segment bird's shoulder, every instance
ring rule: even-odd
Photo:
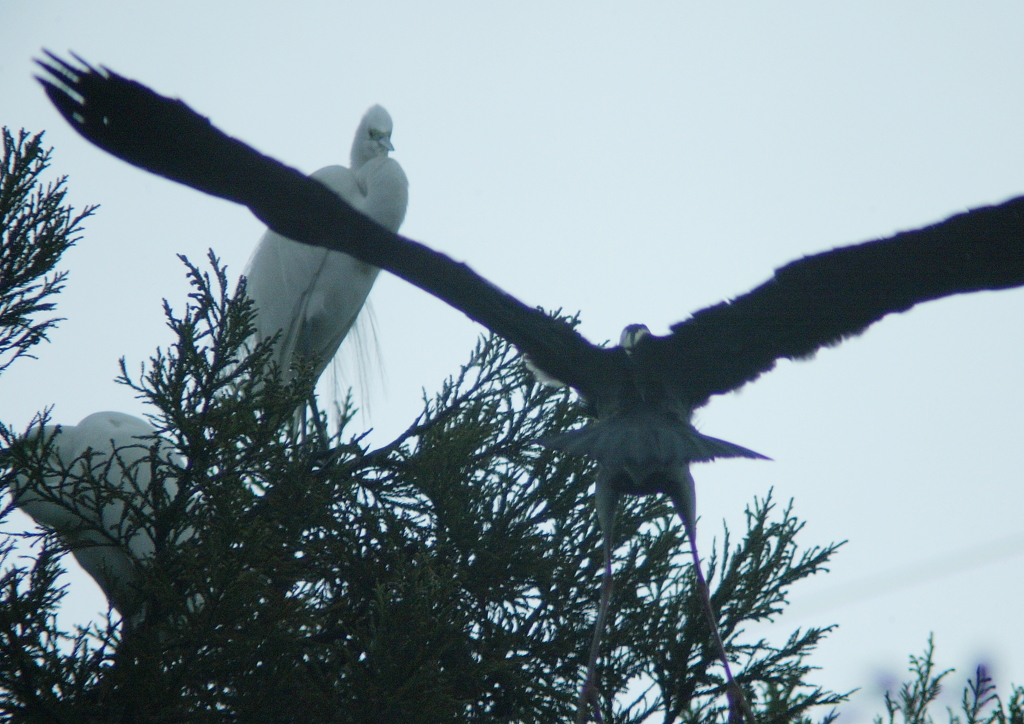
[[[361,189],[355,173],[347,167],[339,165],[332,165],[321,168],[309,176],[319,181],[330,189],[351,205],[356,205],[357,200],[365,196],[365,190]]]

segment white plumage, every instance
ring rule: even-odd
[[[155,545],[146,524],[151,524],[152,507],[146,500],[151,480],[150,452],[156,440],[156,430],[144,420],[118,412],[101,412],[87,416],[76,426],[45,426],[42,434],[53,437],[54,469],[69,472],[68,476],[55,474],[43,478],[41,489],[22,476],[17,477],[14,493],[16,504],[37,522],[56,531],[60,535],[81,565],[98,583],[113,606],[129,621],[139,621],[144,613],[136,594],[140,579],[137,562],[154,555]],[[74,478],[89,478],[90,472],[97,482],[118,488],[120,498],[97,501],[95,487]],[[169,499],[178,491],[176,482],[169,477],[163,485]],[[164,443],[160,443],[160,458],[174,459]],[[126,513],[124,499],[130,500],[136,514]],[[191,528],[178,537],[180,542],[192,536]]]
[[[263,236],[247,268],[248,293],[257,306],[257,333],[261,339],[283,332],[273,357],[287,376],[299,354],[313,358],[317,378],[336,353],[363,306],[380,269],[343,254],[301,244],[268,230]],[[39,523],[58,532],[85,571],[95,579],[113,606],[131,623],[140,622],[145,612],[136,593],[141,578],[136,563],[153,555],[156,546],[146,527],[139,527],[139,516],[126,515],[124,502],[115,499],[99,506],[91,486],[76,485],[71,478],[54,474],[44,479],[42,496],[24,476],[17,479],[14,492],[18,506]],[[150,469],[146,462],[157,431],[145,421],[116,411],[91,414],[75,426],[45,426],[43,435],[56,435],[54,467],[82,477],[89,475],[83,456],[89,449],[88,466],[97,480],[116,487],[129,498],[145,496],[150,484]],[[311,174],[355,208],[391,231],[397,231],[405,217],[409,185],[401,166],[390,157],[392,120],[384,108],[376,104],[366,112],[357,130],[351,150],[351,168],[331,165]],[[152,507],[142,499],[136,505],[144,518],[152,513]],[[169,497],[175,495],[178,487],[171,479],[164,486]],[[187,527],[178,542],[190,538],[193,532]]]
[[[291,365],[302,355],[313,361],[317,379],[333,357],[358,316],[380,270],[345,254],[298,243],[269,230],[262,237],[246,270],[248,295],[255,303],[257,310],[256,328],[259,338],[266,339],[281,331],[274,358],[288,379]],[[384,107],[375,105],[366,112],[356,132],[351,151],[351,168],[330,165],[311,174],[356,209],[391,231],[397,231],[404,219],[408,197],[408,181],[400,165],[387,155],[393,148],[391,143],[392,121]]]

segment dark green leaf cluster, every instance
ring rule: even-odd
[[[33,136],[22,130],[16,139],[5,126],[2,130],[3,142],[3,158],[0,164],[0,373],[17,358],[27,355],[32,347],[47,338],[47,332],[60,320],[53,318],[39,320],[38,315],[54,310],[52,299],[63,287],[67,272],[54,272],[60,256],[77,241],[81,222],[92,213],[95,207],[89,207],[77,214],[65,203],[65,176],[44,186],[39,179],[49,164],[50,152],[41,147],[42,132]]]

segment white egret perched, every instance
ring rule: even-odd
[[[544,442],[567,451],[589,455],[598,461],[598,508],[608,554],[612,532],[618,495],[666,494],[672,499],[690,541],[704,612],[724,668],[733,716],[752,719],[741,689],[732,678],[695,546],[695,492],[689,464],[726,456],[760,457],[754,452],[698,433],[691,423],[693,413],[716,395],[734,391],[772,369],[779,358],[802,359],[861,332],[887,315],[905,311],[919,303],[961,293],[1024,286],[1024,197],[964,213],[929,227],[805,257],[778,268],[772,278],[746,294],[696,312],[665,336],[652,335],[641,325],[628,326],[618,347],[594,346],[567,323],[529,307],[452,259],[376,225],[304,175],[224,134],[182,102],[162,97],[143,85],[105,70],[76,67],[50,54],[52,64],[40,63],[51,77],[40,79],[52,101],[71,125],[89,141],[132,164],[210,194],[245,205],[273,229],[301,242],[347,253],[389,271],[431,293],[516,345],[544,375],[572,387],[589,405],[597,420],[581,429]],[[594,659],[608,600],[609,569],[582,697],[600,718],[593,681]],[[588,716],[581,705],[579,721]]]
[[[99,585],[115,609],[131,624],[140,622],[145,612],[137,591],[141,579],[136,563],[153,555],[156,548],[145,518],[154,510],[146,500],[151,482],[151,452],[156,445],[162,458],[173,456],[157,439],[155,429],[144,420],[118,412],[100,412],[88,416],[75,426],[45,426],[40,433],[47,438],[53,437],[53,470],[60,471],[33,482],[22,476],[17,477],[13,492],[16,504],[37,522],[57,532],[83,568]],[[178,492],[177,484],[170,478],[163,483],[165,492],[170,499]],[[187,528],[178,541],[192,537]]]
[[[380,269],[343,253],[299,243],[268,229],[261,239],[247,267],[247,292],[257,308],[256,327],[259,339],[271,338],[280,331],[281,336],[274,350],[274,357],[286,378],[290,377],[292,364],[302,357],[314,365],[314,383],[334,356],[359,315]],[[350,205],[389,230],[396,232],[404,219],[408,197],[408,181],[400,165],[387,154],[395,149],[391,143],[392,119],[382,106],[374,105],[363,115],[352,144],[349,169],[338,165],[322,168],[311,175]]]

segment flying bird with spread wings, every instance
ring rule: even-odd
[[[772,278],[748,293],[704,309],[673,326],[669,335],[656,337],[640,324],[625,328],[619,346],[601,347],[588,342],[568,324],[520,302],[460,263],[378,225],[317,182],[220,131],[181,101],[163,97],[141,84],[79,60],[80,68],[50,54],[41,83],[63,116],[90,142],[134,165],[206,193],[245,205],[274,231],[298,242],[342,252],[388,271],[425,290],[516,345],[544,377],[572,387],[588,404],[597,421],[544,443],[595,458],[600,463],[595,494],[605,543],[606,567],[602,596],[581,703],[589,701],[600,719],[592,676],[610,592],[610,554],[616,502],[620,495],[663,493],[672,498],[688,537],[707,616],[725,671],[733,711],[751,719],[741,691],[732,678],[700,568],[695,541],[695,491],[688,464],[728,456],[762,457],[748,449],[699,434],[690,422],[694,411],[715,396],[735,390],[772,369],[779,358],[799,359],[858,334],[890,313],[903,312],[920,303],[960,293],[1024,286],[1024,197],[964,213],[925,228],[805,257],[779,268]]]

